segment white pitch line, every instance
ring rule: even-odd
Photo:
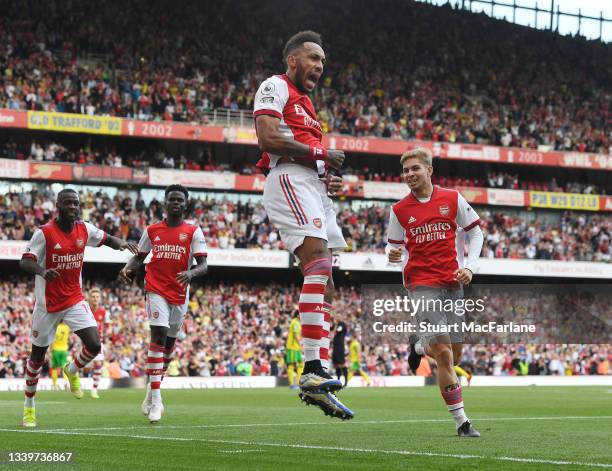
[[[226,453],[230,454],[239,453],[261,452],[265,451],[264,450],[260,449],[240,449],[238,450],[220,450],[217,452],[222,453]]]
[[[232,428],[269,427],[322,425],[340,425],[344,426],[351,425],[372,424],[377,425],[411,423],[429,423],[450,422],[450,418],[443,419],[411,419],[389,420],[355,420],[343,422],[338,421],[330,422],[302,422],[280,423],[261,423],[239,424],[212,424],[190,425],[156,425],[155,429],[187,429]],[[612,416],[542,416],[540,417],[488,417],[484,418],[472,417],[474,423],[485,421],[502,421],[541,420],[545,421],[568,420],[591,420],[612,419]],[[47,432],[78,431],[106,431],[127,430],[150,429],[151,425],[135,426],[99,427],[86,428],[24,430],[22,429],[0,429],[0,431],[33,432],[43,433]]]
[[[612,463],[601,463],[555,460],[506,456],[490,456],[467,454],[457,454],[413,451],[407,450],[384,450],[364,448],[354,448],[330,446],[295,444],[231,440],[207,439],[179,437],[164,437],[144,435],[134,435],[91,433],[84,434],[73,432],[52,432],[46,431],[50,434],[90,436],[137,439],[142,440],[152,440],[209,443],[216,444],[237,445],[301,449],[309,449],[355,453],[378,454],[409,456],[420,456],[437,458],[472,459],[539,464],[608,468],[612,468]]]

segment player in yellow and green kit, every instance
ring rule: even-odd
[[[301,326],[299,320],[299,311],[296,310],[290,324],[287,336],[285,361],[287,365],[287,372],[289,383],[291,389],[299,389],[299,382],[304,366],[300,343],[301,337]]]
[[[54,390],[58,390],[57,382],[58,374],[67,362],[68,352],[68,342],[70,334],[70,328],[64,322],[60,322],[57,327],[54,341],[51,347],[52,354],[51,361],[51,374]]]
[[[350,352],[349,355],[351,363],[351,368],[348,374],[348,383],[355,373],[359,373],[369,387],[372,383],[369,377],[361,367],[361,347],[360,342],[357,336],[354,336],[350,342],[349,347]]]

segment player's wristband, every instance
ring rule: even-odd
[[[312,143],[309,147],[309,154],[311,159],[316,161],[317,160],[327,160],[328,156],[328,152],[327,151],[324,147],[319,144],[317,145]]]

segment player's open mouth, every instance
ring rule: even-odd
[[[318,82],[320,75],[315,73],[307,75],[306,79],[307,85],[311,87],[312,88],[314,88]]]

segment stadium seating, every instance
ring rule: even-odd
[[[489,258],[507,258],[612,262],[612,220],[606,216],[567,212],[551,221],[529,218],[526,212],[512,213],[484,208],[479,208],[485,240],[482,256]],[[230,200],[218,195],[203,199],[191,199],[189,215],[201,225],[209,247],[284,249],[284,245],[276,228],[270,224],[259,198],[247,202]],[[90,221],[111,234],[126,239],[137,241],[146,226],[162,218],[162,207],[158,200],[153,200],[147,205],[142,199],[119,193],[112,198],[102,192],[81,194],[83,219]],[[49,190],[40,194],[29,192],[10,193],[0,196],[0,239],[29,240],[36,227],[49,219],[54,211],[54,194]],[[347,250],[354,252],[384,252],[386,227],[389,219],[389,207],[373,203],[356,210],[343,203],[338,214],[339,222],[349,246]]]
[[[252,375],[279,375],[284,373],[284,340],[300,291],[300,286],[271,284],[264,285],[235,283],[231,284],[207,284],[196,289],[192,296],[184,328],[185,335],[177,344],[177,360],[170,370],[170,374],[189,376],[216,376],[235,375],[238,363],[247,362],[252,366]],[[490,375],[524,375],[527,367],[529,374],[566,375],[611,374],[612,348],[608,345],[571,345],[563,344],[513,345],[466,345],[462,364],[477,374]],[[106,362],[117,364],[123,376],[144,376],[148,337],[142,288],[134,286],[124,287],[107,281],[94,284],[102,289],[103,303],[111,311],[105,334]],[[0,377],[23,377],[24,360],[29,348],[29,320],[34,301],[32,281],[7,280],[0,283]],[[407,375],[409,370],[407,363],[408,345],[400,343],[384,343],[381,335],[378,344],[365,345],[365,368],[372,375]],[[360,299],[354,288],[338,288],[335,310],[348,314],[345,320],[351,330],[357,325],[361,309]],[[73,335],[73,346],[79,342]]]
[[[366,1],[352,2],[351,21],[340,21],[327,2],[316,0],[303,5],[303,14],[318,17],[317,27],[336,34],[324,38],[329,60],[327,70],[314,98],[324,132],[465,143],[476,142],[507,146],[610,153],[609,53],[606,46],[513,25],[480,15],[411,2],[383,1],[373,19]],[[276,38],[287,37],[301,28],[296,16],[280,14],[290,7],[279,0],[268,0],[234,10],[231,1],[205,5],[190,0],[169,15],[163,3],[137,0],[119,14],[104,1],[103,6],[74,3],[68,16],[49,3],[22,8],[17,4],[7,6],[0,21],[0,30],[8,40],[0,59],[1,81],[0,107],[135,117],[139,119],[172,120],[206,123],[212,109],[250,110],[257,85],[266,76],[283,71],[279,52],[283,45]],[[366,53],[354,51],[364,37],[369,38]],[[398,28],[397,17],[411,28]],[[256,17],[267,17],[267,21],[251,21]],[[266,33],[272,28],[278,33],[272,37]],[[63,29],[54,27],[61,18]],[[32,24],[32,15],[40,20]]]

